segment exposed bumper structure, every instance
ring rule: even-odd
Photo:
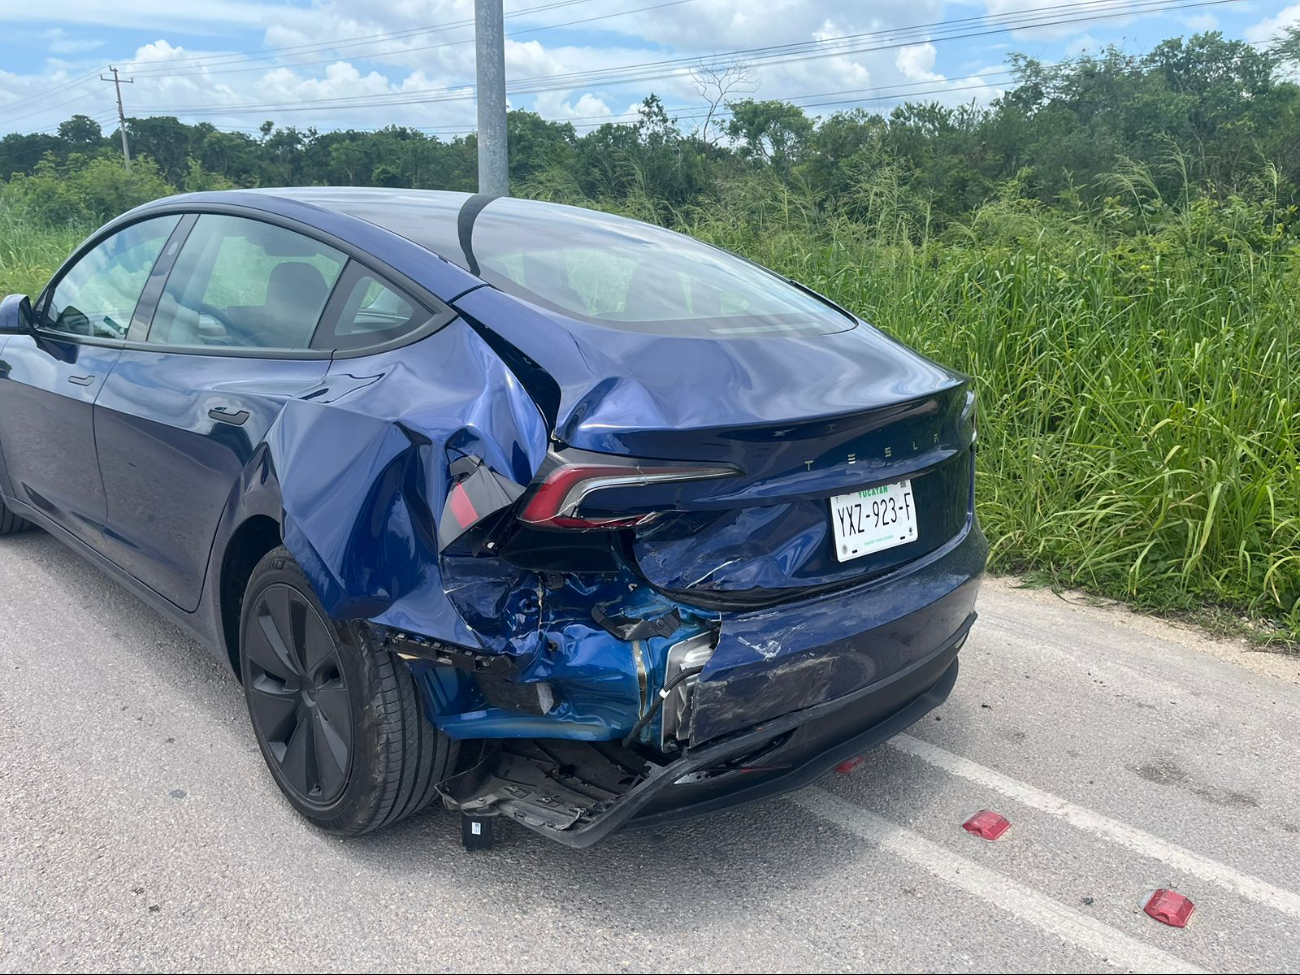
[[[624,825],[649,826],[706,813],[802,787],[845,759],[864,752],[906,728],[946,699],[957,677],[957,654],[976,617],[970,608],[978,582],[973,579],[949,597],[968,606],[967,616],[937,647],[905,667],[848,694],[772,718],[747,729],[685,749],[679,757],[659,763],[638,752],[607,742],[516,740],[506,742],[476,767],[447,780],[438,788],[450,808],[478,815],[499,813],[573,848],[588,847]]]

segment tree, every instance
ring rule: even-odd
[[[741,142],[741,152],[744,157],[770,164],[782,175],[788,175],[793,166],[801,157],[815,126],[800,107],[778,100],[758,101],[747,99],[727,105],[732,113],[727,129],[729,136]]]
[[[356,138],[348,138],[329,146],[329,159],[332,181],[349,185],[357,185],[358,177],[368,173],[373,166],[370,162],[366,144]]]
[[[11,133],[0,139],[0,179],[8,178],[16,174],[33,172],[38,164],[47,156],[62,155],[66,154],[66,145],[58,136],[40,133],[25,134]]]
[[[717,62],[702,63],[691,69],[691,79],[696,90],[707,106],[704,118],[699,127],[699,139],[707,146],[712,146],[723,130],[719,127],[718,134],[710,138],[710,128],[720,109],[731,96],[740,93],[753,93],[757,87],[757,82],[752,72],[742,60],[729,60]]]
[[[154,160],[165,179],[173,185],[183,185],[189,173],[190,141],[191,128],[174,117],[157,116],[145,118],[127,118],[127,126],[132,155],[148,156]]]
[[[510,178],[519,182],[529,179],[541,171],[551,168],[566,168],[572,164],[575,132],[571,123],[547,121],[534,112],[515,110],[507,114],[507,128]]]
[[[58,128],[58,137],[68,144],[70,151],[86,151],[95,149],[103,144],[103,136],[100,124],[84,114],[78,114],[60,124]]]

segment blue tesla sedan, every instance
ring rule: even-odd
[[[797,787],[903,729],[945,699],[955,679],[988,549],[974,517],[974,397],[967,379],[913,352],[809,289],[726,252],[655,226],[583,209],[507,198],[383,189],[312,188],[191,194],[153,202],[112,221],[80,246],[36,299],[11,295],[0,307],[0,533],[39,525],[205,642],[242,683],[253,731],[274,780],[297,811],[328,831],[353,835],[395,822],[439,799],[475,825],[500,814],[572,847],[587,846],[622,825],[662,823]]]

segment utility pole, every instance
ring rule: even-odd
[[[113,77],[109,78],[101,75],[100,80],[106,82],[110,81],[115,85],[119,125],[125,168],[129,171],[131,167],[131,162],[121,90],[121,83],[132,84],[134,79],[121,80],[117,67],[109,66]]]
[[[478,179],[479,193],[500,196],[508,195],[508,169],[504,48],[504,29],[503,0],[475,0]]]

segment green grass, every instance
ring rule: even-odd
[[[0,206],[0,297],[10,294],[28,294],[34,298],[48,281],[53,272],[93,228],[75,227],[53,229],[34,226]]]
[[[1252,616],[1277,639],[1300,640],[1300,340],[1300,256],[1253,211],[1165,211],[1159,226],[1132,222],[1151,206],[1098,215],[1042,211],[1012,203],[988,208],[939,240],[917,231],[879,231],[777,196],[675,215],[680,228],[738,251],[821,290],[914,347],[973,376],[981,399],[978,504],[997,569],[1023,571],[1156,610]],[[0,213],[0,290],[34,293],[83,232],[25,227]]]

